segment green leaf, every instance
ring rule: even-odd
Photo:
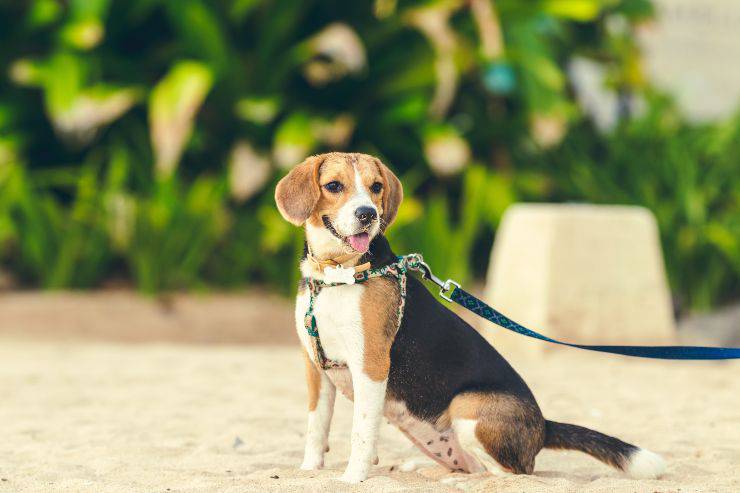
[[[29,25],[32,29],[43,28],[57,21],[61,16],[63,12],[62,6],[60,4],[57,0],[34,0],[27,15],[27,20]]]
[[[229,64],[233,62],[225,36],[226,31],[215,14],[216,9],[200,0],[179,0],[164,2],[168,16],[176,29],[186,51],[186,56],[197,58],[204,63],[208,64],[214,75],[218,77],[229,68]]]
[[[52,119],[70,108],[81,90],[87,82],[88,76],[88,67],[81,58],[68,52],[58,52],[49,59],[44,68],[43,79],[46,107]]]
[[[277,164],[281,167],[285,169],[289,168],[300,162],[312,152],[316,144],[316,138],[313,131],[310,118],[308,114],[302,111],[298,111],[293,113],[282,121],[276,130],[273,143],[273,155]]]
[[[545,87],[553,91],[560,91],[564,88],[565,82],[565,77],[559,66],[549,57],[531,53],[522,57],[521,62],[523,67],[540,83]]]
[[[277,115],[281,107],[281,99],[279,96],[265,97],[254,96],[252,97],[244,97],[237,102],[235,109],[236,114],[242,119],[259,124],[267,124],[273,121]]]
[[[734,235],[730,228],[719,222],[710,222],[705,229],[708,241],[713,244],[731,260],[737,272],[740,272],[740,236],[737,235],[740,233],[740,228],[736,228]]]
[[[68,23],[61,32],[61,36],[63,40],[73,47],[82,50],[89,50],[95,47],[102,41],[104,34],[104,25],[99,19],[93,18],[87,18]]]
[[[590,21],[596,18],[599,14],[601,10],[602,5],[602,0],[544,0],[542,6],[543,10],[548,13],[555,16],[574,20],[582,22]]]
[[[212,85],[213,78],[212,73],[204,64],[192,61],[183,61],[177,63],[161,81],[152,90],[149,101],[150,136],[156,159],[156,169],[159,177],[169,177],[173,172],[192,133],[194,119]]]
[[[104,22],[110,4],[110,0],[72,0],[69,5],[70,17],[70,21],[61,29],[61,38],[72,47],[81,50],[90,50],[99,44],[102,40],[105,33]]]

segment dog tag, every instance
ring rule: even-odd
[[[330,283],[355,284],[355,276],[354,278],[355,270],[352,268],[345,268],[340,265],[335,267],[324,267],[325,282]]]

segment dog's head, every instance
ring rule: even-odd
[[[370,241],[389,226],[394,220],[403,195],[401,183],[395,175],[378,159],[369,155],[353,153],[329,153],[309,157],[296,167],[277,184],[275,198],[279,211],[286,220],[296,225],[305,225],[308,242],[314,255],[324,258],[330,258],[349,253],[364,253],[368,250]]]

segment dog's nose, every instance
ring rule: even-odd
[[[355,215],[361,224],[365,226],[369,224],[377,218],[377,212],[374,207],[363,206],[355,209]]]

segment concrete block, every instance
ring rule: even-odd
[[[674,343],[675,326],[656,222],[650,211],[641,207],[556,204],[522,204],[510,207],[503,217],[492,252],[484,295],[485,301],[519,323],[551,337],[577,343],[642,345]],[[479,326],[495,346],[505,354],[540,355],[544,352],[560,348],[556,345],[535,341],[486,323]]]

